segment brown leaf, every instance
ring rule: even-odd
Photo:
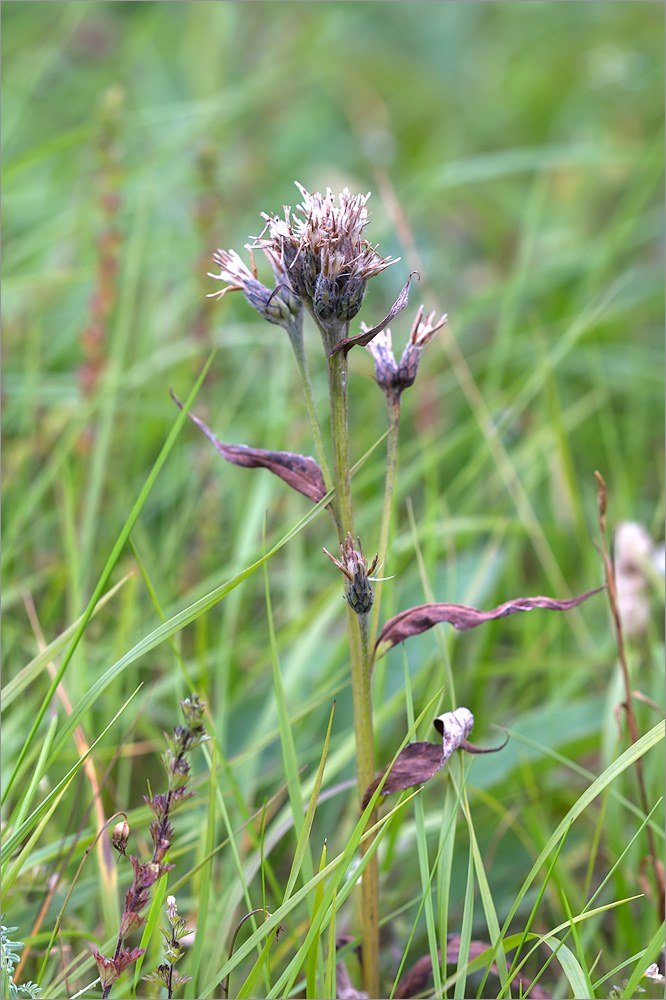
[[[416,271],[411,271],[407,281],[388,314],[378,325],[354,337],[341,339],[333,347],[329,356],[331,357],[341,350],[348,352],[353,346],[358,345],[366,346],[376,335],[380,333],[397,314],[407,306],[412,277],[415,273],[420,281],[420,274]]]
[[[405,1000],[423,993],[428,989],[432,975],[432,965],[430,955],[426,955],[417,961],[412,967],[399,981],[394,994],[395,1000]],[[447,942],[446,965],[457,965],[460,947],[460,935],[448,935]],[[472,940],[470,944],[468,961],[472,961],[492,946],[488,942]],[[520,994],[532,1000],[550,1000],[550,995],[537,985],[528,992]],[[518,972],[511,981],[512,986],[517,989],[521,986],[523,991],[527,990],[530,984],[530,979]],[[494,975],[498,975],[497,965],[493,962],[489,969]]]
[[[445,761],[442,746],[425,741],[407,744],[397,757],[382,788],[381,795],[385,795],[426,782],[431,778],[442,768]],[[362,802],[362,808],[365,809],[387,769],[383,770],[366,790]]]
[[[438,623],[446,622],[451,624],[460,631],[468,630],[488,621],[505,617],[518,612],[541,608],[555,610],[569,610],[605,588],[601,587],[566,601],[541,596],[515,599],[488,611],[482,611],[470,606],[450,604],[427,604],[414,607],[400,613],[385,623],[377,639],[375,647],[377,660],[384,655],[389,649],[408,638],[426,631]]]
[[[187,413],[190,418],[226,460],[236,465],[251,468],[265,468],[272,472],[297,491],[316,503],[322,500],[327,493],[322,472],[316,461],[311,457],[288,452],[270,451],[252,448],[244,445],[232,445],[219,441],[207,425],[191,413]],[[171,389],[172,398],[182,411],[184,406]]]
[[[427,742],[416,742],[408,744],[398,755],[392,767],[384,769],[365,791],[362,802],[362,809],[366,807],[384,775],[389,772],[380,792],[382,796],[427,782],[441,769],[456,749],[460,748],[472,753],[482,753],[497,752],[505,746],[508,739],[499,747],[483,749],[468,742],[466,738],[472,730],[474,722],[472,713],[466,708],[462,706],[455,710],[445,713],[434,720],[433,724],[442,738],[442,746]]]

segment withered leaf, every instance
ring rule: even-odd
[[[382,788],[381,795],[385,795],[426,782],[431,778],[443,767],[444,761],[443,751],[441,746],[426,741],[407,744],[398,756]],[[384,769],[366,790],[361,803],[364,810],[387,769]]]
[[[446,622],[451,624],[460,631],[468,630],[488,621],[505,617],[515,613],[540,608],[554,610],[569,610],[605,588],[600,587],[568,600],[558,600],[542,596],[521,598],[506,602],[486,612],[470,606],[439,603],[426,604],[414,607],[400,613],[385,623],[379,634],[375,646],[377,660],[390,649],[410,637],[422,633],[438,623]]]
[[[190,418],[211,442],[222,457],[236,465],[251,468],[265,468],[272,472],[297,491],[316,503],[324,498],[326,491],[323,475],[319,466],[313,458],[294,453],[257,449],[242,445],[229,444],[219,441],[207,425],[193,414],[187,413]],[[185,407],[172,390],[170,390],[172,398],[182,411]]]
[[[431,955],[426,955],[417,961],[408,972],[401,977],[394,993],[395,1000],[406,1000],[406,998],[415,997],[426,992],[430,984],[432,975]],[[518,972],[511,981],[511,985],[517,990],[522,989],[522,995],[533,1000],[550,1000],[550,994],[537,985],[529,991],[530,979]],[[451,934],[447,936],[446,965],[457,965],[460,948],[460,934]],[[490,943],[478,940],[471,940],[469,950],[469,962],[477,958],[491,947]],[[498,975],[497,965],[493,962],[489,969],[494,975]]]
[[[330,353],[331,357],[341,350],[344,350],[346,354],[353,346],[357,345],[366,346],[376,335],[380,333],[397,314],[404,309],[408,302],[409,292],[413,274],[416,274],[420,281],[420,274],[416,271],[411,271],[407,281],[395,302],[391,308],[388,315],[376,326],[354,337],[348,338],[343,338],[334,345]]]
[[[485,753],[498,752],[508,743],[508,737],[501,746],[492,748],[480,748],[469,742],[466,738],[473,728],[474,720],[472,713],[464,706],[443,714],[434,720],[433,724],[442,738],[442,746],[425,741],[410,743],[399,753],[392,767],[384,769],[365,791],[362,802],[362,809],[366,807],[388,769],[388,775],[379,794],[384,796],[428,781],[440,770],[456,749],[460,748],[472,753]]]

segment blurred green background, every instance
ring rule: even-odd
[[[489,605],[523,594],[569,595],[600,584],[594,469],[602,471],[610,492],[609,521],[640,520],[656,539],[663,537],[663,42],[663,4],[623,2],[100,3],[30,2],[2,6],[4,677],[11,677],[37,650],[23,599],[31,592],[47,642],[80,614],[176,414],[167,387],[185,397],[214,344],[218,352],[194,408],[223,440],[308,453],[313,450],[287,338],[280,329],[261,322],[240,295],[208,301],[212,250],[242,247],[262,229],[261,211],[276,213],[300,200],[294,180],[309,189],[373,191],[368,239],[402,261],[371,283],[361,317],[371,324],[383,316],[413,267],[422,273],[406,312],[391,325],[400,350],[418,304],[449,313],[449,325],[424,354],[415,389],[404,396],[395,526],[387,568],[386,615],[426,599],[414,552],[417,538],[435,599]],[[521,724],[532,736],[590,763],[613,748],[614,648],[603,598],[568,617],[534,613],[445,641],[453,658],[458,700],[475,711],[479,741],[493,722]],[[133,538],[168,615],[244,568],[260,551],[265,510],[270,540],[278,538],[307,511],[306,502],[267,474],[226,466],[194,428],[187,425],[143,512]],[[339,696],[334,743],[350,748],[350,704],[338,580],[319,549],[335,542],[323,515],[270,562],[270,579],[287,693],[303,764],[317,760],[333,691]],[[188,667],[212,709],[224,754],[247,753],[236,775],[253,807],[282,780],[279,749],[252,747],[275,724],[262,580],[253,578],[181,636]],[[101,730],[140,676],[149,691],[131,724],[135,749],[122,760],[108,794],[112,807],[138,804],[164,730],[176,723],[175,697],[186,690],[168,647],[161,646],[120,678],[117,690],[91,713],[89,734]],[[65,677],[71,699],[159,621],[138,573],[90,628]],[[371,358],[359,348],[349,355],[353,459],[362,456],[384,431],[383,398],[373,384]],[[377,670],[378,759],[389,759],[404,731],[402,651],[396,649]],[[519,769],[541,766],[517,747],[474,763],[474,777],[509,807],[538,793]],[[383,478],[381,446],[354,479],[357,525],[367,554],[375,551]],[[431,633],[406,648],[418,710],[446,676]],[[519,839],[494,842],[496,816],[486,802],[498,894],[511,898]],[[638,657],[644,689],[661,701],[661,628],[654,624]],[[43,675],[13,712],[5,738],[10,760],[48,684]],[[327,420],[325,365],[314,329],[307,347],[323,423]],[[540,788],[551,787],[554,818],[566,807],[570,780],[550,764]],[[401,858],[408,884],[411,859],[408,834],[395,840],[387,866]],[[640,919],[622,926],[627,957],[640,946]],[[322,830],[343,820],[337,798],[322,813]],[[403,884],[397,877],[386,905],[399,905]],[[114,579],[136,565],[128,551]],[[348,752],[339,775],[355,773]]]

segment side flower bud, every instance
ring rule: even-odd
[[[226,282],[226,287],[216,292],[210,293],[209,297],[222,298],[227,292],[241,290],[250,304],[267,321],[288,329],[299,316],[302,311],[301,299],[295,294],[287,280],[280,280],[275,289],[269,289],[258,280],[253,258],[251,272],[234,250],[226,251],[219,249],[213,254],[213,260],[220,268],[220,275],[209,273],[209,277]],[[268,257],[274,271],[276,270],[273,259]]]
[[[112,830],[111,837],[112,845],[118,852],[124,856],[126,855],[126,849],[130,833],[130,828],[126,818],[117,823]]]
[[[404,350],[399,365],[394,358],[390,328],[386,327],[365,345],[374,358],[377,383],[382,389],[389,400],[398,400],[403,391],[414,383],[423,347],[432,340],[436,333],[448,320],[446,313],[436,322],[434,311],[424,319],[422,305],[417,314],[411,330],[409,340]],[[361,322],[361,330],[367,333],[367,327]]]
[[[370,577],[377,565],[378,557],[376,554],[369,566],[363,554],[360,539],[357,538],[357,549],[349,532],[344,542],[340,546],[341,560],[336,559],[324,548],[324,552],[338,567],[346,578],[345,597],[351,608],[359,615],[367,615],[372,607],[374,596],[370,581]]]

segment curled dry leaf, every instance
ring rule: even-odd
[[[366,790],[362,802],[362,808],[366,807],[387,770],[390,770],[381,790],[382,796],[427,782],[440,770],[456,749],[463,749],[471,753],[482,753],[497,752],[505,746],[508,739],[500,746],[495,748],[480,748],[468,742],[466,738],[472,730],[474,722],[472,713],[466,707],[462,707],[440,716],[432,722],[442,738],[442,745],[421,741],[408,744],[400,753],[391,767],[381,772]]]
[[[451,624],[460,631],[468,630],[488,621],[506,617],[515,613],[539,608],[554,610],[569,610],[605,588],[600,587],[568,600],[558,600],[542,596],[521,598],[506,602],[491,610],[483,611],[471,606],[435,603],[417,606],[400,613],[385,623],[378,636],[375,647],[375,659],[379,659],[391,648],[408,638],[426,631],[438,623],[446,622]]]
[[[257,449],[242,445],[232,445],[219,441],[207,425],[191,413],[187,413],[190,418],[211,442],[222,457],[233,464],[250,468],[265,468],[272,472],[297,491],[316,503],[322,500],[326,494],[326,490],[322,470],[313,458],[294,453]],[[185,407],[171,389],[171,397],[181,410]]]
[[[404,309],[408,302],[409,293],[412,277],[415,273],[420,281],[420,274],[416,271],[411,271],[407,281],[388,314],[378,325],[370,329],[366,329],[360,334],[354,337],[341,339],[333,347],[330,353],[331,357],[341,350],[347,352],[355,345],[365,346],[390,323],[395,316]]]
[[[431,955],[426,955],[417,961],[412,967],[399,981],[394,994],[395,1000],[403,1000],[426,993],[431,983],[432,973]],[[530,990],[530,979],[518,972],[510,983],[517,990],[522,989],[521,995],[532,1000],[550,1000],[550,994],[537,985]],[[446,965],[457,965],[460,948],[460,935],[452,934],[447,936]],[[470,962],[492,947],[490,943],[477,940],[471,940],[469,950],[469,958]],[[493,962],[490,968],[491,973],[498,975],[497,965]]]

